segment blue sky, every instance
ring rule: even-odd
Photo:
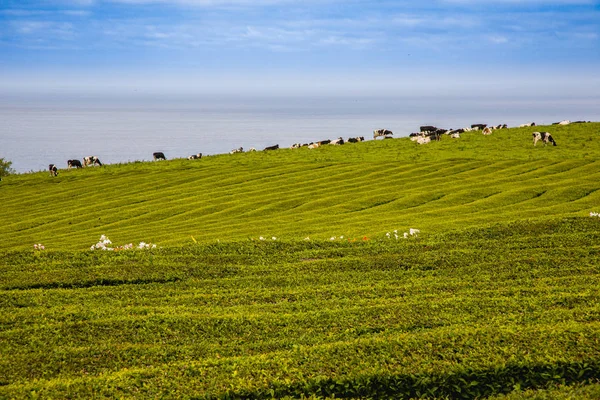
[[[542,95],[591,96],[600,94],[600,0],[440,0],[436,1],[282,0],[0,0],[0,91],[11,94],[62,93],[131,93],[136,92],[184,94],[240,93],[259,94],[392,94],[465,92],[502,94],[511,91],[536,92]]]

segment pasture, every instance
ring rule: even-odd
[[[474,131],[421,146],[404,138],[330,146],[211,156],[60,171],[56,178],[45,172],[9,176],[0,183],[2,204],[0,240],[0,398],[158,398],[415,398],[501,398],[597,398],[600,373],[600,218],[589,214],[600,211],[600,122],[574,125],[506,129],[486,136]],[[118,246],[145,241],[158,247],[110,252],[90,249],[105,234]],[[532,145],[532,131],[549,130],[559,146]],[[420,233],[403,238],[412,227]],[[32,248],[40,242],[45,250]]]

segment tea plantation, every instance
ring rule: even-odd
[[[600,123],[498,130],[488,137],[476,131],[420,146],[406,138],[306,149],[295,149],[114,165],[78,170],[61,170],[56,178],[45,172],[9,176],[0,183],[0,398],[185,398],[210,399],[333,398],[595,399],[600,391]],[[559,146],[532,145],[531,131],[551,131]],[[113,242],[97,245],[102,234]]]

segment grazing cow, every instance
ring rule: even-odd
[[[272,150],[276,150],[279,149],[279,145],[277,143],[276,145],[270,146],[264,148],[264,151]]]
[[[243,152],[243,147],[239,147],[239,148],[231,150],[230,153],[230,154],[241,153]]]
[[[153,154],[153,158],[155,161],[160,160],[166,160],[166,158],[163,152],[154,152]]]
[[[86,167],[90,165],[95,165],[102,166],[102,164],[97,156],[88,156],[83,158],[83,166]]]
[[[339,137],[339,138],[331,142],[330,144],[335,145],[343,145],[344,143],[344,141],[342,137]]]
[[[68,163],[68,167],[69,171],[72,167],[78,168],[82,168],[82,165],[80,161],[76,159],[72,159],[74,160],[68,160],[67,165]]]
[[[472,130],[482,130],[486,128],[487,126],[487,124],[472,124],[471,126]]]
[[[543,141],[545,145],[549,143],[553,143],[553,146],[557,146],[557,145],[551,134],[548,132],[533,132],[532,137],[533,135],[533,141],[534,147],[540,139],[541,140]]]
[[[199,159],[203,158],[202,157],[202,153],[196,153],[198,154],[188,156],[188,160]]]
[[[492,133],[492,129],[489,127],[485,127],[482,132],[483,135],[491,135]]]
[[[532,123],[527,123],[519,125],[520,128],[527,127],[529,127],[536,126],[535,122],[530,122]]]
[[[383,129],[373,130],[373,139],[376,139],[377,137],[384,136],[384,137],[393,135],[393,132],[389,130]]]
[[[49,164],[49,169],[51,177],[52,176],[57,176],[58,174],[58,170],[55,164]]]
[[[362,135],[361,137],[351,138],[350,138],[346,141],[349,143],[355,143],[364,141],[364,137]]]
[[[439,141],[441,139],[441,135],[445,134],[448,131],[445,129],[437,128],[436,130],[428,133],[428,136],[430,136],[430,138],[434,139],[437,141]]]

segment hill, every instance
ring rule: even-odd
[[[475,132],[421,146],[402,138],[312,149],[300,149],[213,156],[202,159],[116,165],[60,172],[56,178],[44,173],[11,176],[1,182],[0,285],[0,398],[202,398],[206,399],[329,398],[511,398],[597,398],[600,375],[600,238],[599,195],[600,123],[500,130],[487,137]],[[104,233],[116,246],[143,241],[158,247],[114,251],[89,250]],[[532,146],[532,130],[551,130],[559,146]]]
[[[104,233],[116,243],[148,241],[164,246],[182,245],[190,242],[192,237],[201,242],[225,241],[274,236],[285,239],[376,236],[395,229],[417,228],[429,233],[466,228],[491,223],[562,216],[587,216],[599,202],[598,167],[600,123],[499,130],[489,137],[473,131],[456,140],[445,137],[439,142],[419,146],[407,138],[373,141],[310,150],[306,148],[205,157],[200,160],[181,159],[154,163],[134,163],[76,170],[60,170],[57,178],[43,172],[10,176],[0,186],[3,208],[1,219],[0,249],[30,249],[34,243],[42,243],[49,249],[87,249]],[[532,145],[531,134],[533,130],[550,130],[559,146]]]

